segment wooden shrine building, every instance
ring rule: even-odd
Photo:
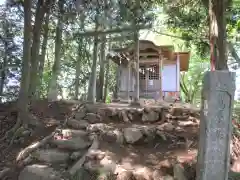
[[[136,96],[137,88],[139,88],[138,93],[140,98],[162,99],[171,98],[176,99],[180,98],[180,71],[187,71],[189,67],[190,52],[174,52],[174,46],[156,46],[153,42],[145,40],[139,40],[139,43],[137,47],[139,47],[139,61],[136,57],[137,54],[135,45],[126,48],[118,49],[113,49],[113,51],[108,54],[108,57],[112,59],[118,66],[117,75],[117,96],[122,99],[127,99]],[[136,86],[137,82],[137,77],[139,78],[139,87]],[[140,74],[137,76],[137,72]],[[136,63],[139,62],[139,65]]]

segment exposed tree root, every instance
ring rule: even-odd
[[[10,168],[6,168],[1,171],[0,172],[0,179],[4,179],[4,177],[12,170]]]
[[[69,117],[66,118],[64,123],[59,125],[55,130],[56,131],[52,132],[49,136],[47,136],[43,139],[42,140],[35,143],[31,145],[30,145],[21,151],[18,155],[16,159],[16,163],[17,162],[21,161],[28,157],[31,153],[40,147],[43,146],[50,141],[53,137],[55,135],[59,133],[60,133],[62,127],[65,127],[69,119],[73,117],[76,114],[72,113]],[[74,112],[80,108],[83,104],[81,104],[71,110],[74,111]]]
[[[4,137],[0,139],[0,142],[4,141],[12,136],[10,143],[10,146],[12,144],[16,135],[15,133],[16,133],[19,128],[20,128],[22,124],[22,120],[19,118],[17,118],[17,122],[15,123],[14,127],[9,130],[5,133]]]
[[[31,145],[30,145],[23,150],[19,153],[16,159],[16,162],[18,162],[25,159],[25,158],[29,156],[29,154],[36,150],[38,148],[46,144],[57,132],[58,131],[56,131],[52,132],[49,136],[47,136],[43,139],[42,140],[35,143]]]
[[[69,169],[69,173],[72,175],[74,175],[77,171],[78,170],[82,167],[86,159],[86,158],[92,150],[96,150],[99,146],[99,142],[97,137],[98,136],[94,137],[93,142],[92,144],[88,150],[75,164]]]

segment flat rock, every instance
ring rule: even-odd
[[[27,166],[26,166],[20,173],[18,180],[63,180],[60,175],[60,173],[55,171],[54,169],[49,167],[45,165],[42,165],[35,164]]]
[[[170,123],[164,123],[158,126],[157,127],[158,130],[162,131],[166,130],[164,131],[173,131],[175,128],[175,126]]]
[[[91,160],[101,160],[105,157],[106,153],[100,150],[95,150],[93,151],[92,151],[87,154],[87,158]]]
[[[118,129],[113,129],[115,130],[110,130],[106,132],[102,132],[101,137],[102,135],[103,140],[107,142],[111,142],[109,143],[114,142],[114,143],[117,142],[119,144],[123,144],[124,140],[124,136],[122,132]]]
[[[107,172],[114,173],[117,167],[117,165],[114,161],[110,156],[105,156],[99,161],[93,160],[87,161],[89,162],[84,163],[84,166],[87,170],[92,171],[96,171]]]
[[[135,169],[134,173],[133,173],[136,179],[139,180],[152,180],[153,177],[152,176],[153,172],[148,168],[144,167],[139,168]]]
[[[94,123],[96,124],[91,124],[87,127],[87,131],[90,133],[95,132],[108,132],[114,129],[110,126],[106,124],[102,123]]]
[[[82,108],[79,110],[80,111],[75,114],[75,119],[79,120],[83,119],[86,115],[86,109]]]
[[[154,122],[159,120],[160,119],[159,112],[157,112],[152,110],[148,112],[144,112],[142,116],[142,121],[145,122]]]
[[[130,122],[130,120],[128,116],[128,112],[124,110],[123,110],[119,112],[119,117],[122,121],[126,122]]]
[[[145,136],[146,135],[148,137],[155,137],[156,133],[156,126],[155,125],[153,126],[154,125],[148,126],[144,126],[144,124],[141,128]]]
[[[114,161],[110,156],[104,156],[104,157],[100,162],[100,164],[104,171],[110,172],[114,173],[117,167],[117,165]]]
[[[119,173],[118,174],[116,180],[134,180],[134,176],[132,172],[133,171],[123,171]]]
[[[175,164],[173,167],[174,174],[174,178],[177,180],[187,180],[186,175],[185,177],[185,172],[183,171],[185,171],[182,165],[180,164]]]
[[[60,133],[59,133],[54,136],[55,138],[60,136],[65,139],[67,139],[71,137],[87,137],[88,133],[86,131],[82,130],[66,129],[59,129]]]
[[[183,115],[183,112],[187,110],[183,110],[185,109],[182,107],[175,107],[177,106],[170,108],[169,111],[171,114],[171,115],[175,116],[179,116]]]
[[[197,126],[198,124],[192,121],[178,121],[178,125],[181,126],[185,127],[190,126]]]
[[[117,115],[117,111],[116,108],[111,107],[107,107],[105,108],[101,108],[98,110],[98,114],[103,117],[111,117]]]
[[[123,132],[124,133],[124,137],[127,143],[132,143],[130,144],[137,142],[139,140],[143,137],[143,132],[142,134],[141,129],[137,128],[125,128]]]
[[[58,148],[63,149],[72,150],[76,151],[82,149],[84,149],[90,146],[91,145],[90,141],[86,138],[84,138],[80,136],[78,137],[71,137],[67,139],[63,139],[59,138],[60,139],[55,138],[52,140],[52,144],[56,145]]]
[[[67,121],[67,125],[72,128],[77,129],[86,129],[89,124],[86,120],[81,120],[71,119]]]
[[[152,176],[153,180],[161,180],[162,178],[162,174],[160,170],[154,170],[152,174]]]
[[[120,144],[123,144],[124,140],[124,137],[123,132],[119,131],[121,130],[116,129],[112,132],[115,136],[116,134],[116,142]]]
[[[97,114],[93,113],[87,113],[85,117],[83,118],[86,120],[91,123],[101,122],[101,116]]]
[[[49,163],[62,163],[66,162],[69,158],[69,154],[66,152],[62,152],[57,149],[40,149],[42,150],[37,150],[34,154],[35,158],[36,158],[40,161],[46,162]]]
[[[197,151],[190,151],[187,153],[180,154],[176,156],[176,160],[177,162],[182,164],[183,163],[196,163],[197,159]]]

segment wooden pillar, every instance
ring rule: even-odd
[[[127,78],[127,99],[129,102],[130,98],[130,88],[131,74],[131,64],[129,60],[127,67],[128,71]]]
[[[148,70],[148,64],[145,64],[145,96],[148,96],[148,82],[149,74],[147,68]]]
[[[139,36],[138,32],[135,32],[134,38],[135,42],[135,54],[136,70],[136,92],[135,101],[138,102],[139,100],[139,84],[140,86],[139,79]]]
[[[116,83],[115,92],[113,96],[114,96],[114,99],[118,99],[119,90],[121,85],[119,79],[120,81],[121,76],[120,78],[120,73],[121,63],[118,67],[117,65],[116,79]]]
[[[177,56],[176,65],[176,70],[177,80],[176,84],[177,88],[177,91],[180,92],[180,56],[178,52]]]
[[[162,73],[163,59],[161,55],[159,53],[159,62],[158,60],[159,64],[159,82],[160,80],[159,85],[160,83],[159,92],[160,90],[159,95],[160,96],[159,99],[162,100],[163,98],[162,83]]]

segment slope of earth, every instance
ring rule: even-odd
[[[146,101],[142,102],[143,106],[130,106],[124,103],[100,104],[92,104],[76,102],[65,102],[61,101],[53,103],[49,103],[46,101],[38,101],[32,107],[32,113],[45,125],[40,128],[32,130],[31,135],[17,140],[13,147],[7,151],[2,155],[0,171],[5,172],[5,179],[17,180],[30,180],[34,179],[49,180],[56,180],[60,179],[69,180],[93,180],[97,179],[112,180],[158,180],[162,179],[169,180],[190,180],[195,179],[196,150],[197,145],[199,122],[199,110],[189,105],[178,103],[171,104],[163,102],[159,103]],[[8,129],[14,124],[14,113],[12,113],[12,123],[1,123],[7,125]],[[12,108],[15,113],[14,105],[8,105],[4,112]],[[35,144],[31,146],[32,142],[40,141],[41,146]],[[19,141],[24,138],[23,142]]]
[[[42,123],[42,126],[38,126],[31,130],[31,136],[29,131],[25,131],[26,135],[18,140],[15,140],[14,144],[10,148],[9,142],[5,141],[1,141],[0,148],[0,171],[7,167],[15,169],[15,162],[17,154],[24,148],[29,145],[43,138],[48,135],[54,131],[56,126],[64,121],[72,112],[73,103],[66,102],[62,101],[50,103],[46,100],[39,101],[35,101],[30,110],[35,118]],[[0,104],[0,140],[4,135],[8,131],[15,125],[17,117],[17,109],[16,102],[9,102],[11,103]],[[11,171],[17,173],[9,173],[11,174],[7,179],[17,179],[18,173],[17,171]],[[1,175],[0,178],[1,180]]]

